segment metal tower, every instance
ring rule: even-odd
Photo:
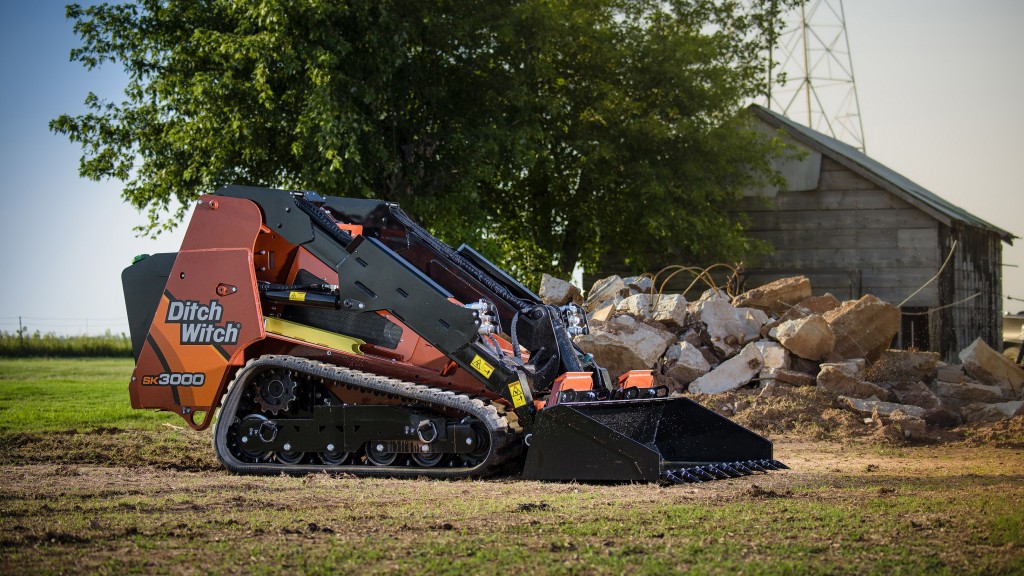
[[[782,16],[786,25],[769,57],[780,63],[775,72],[769,71],[768,108],[851,145],[865,152],[865,142],[844,15],[842,0],[804,0],[799,7]]]

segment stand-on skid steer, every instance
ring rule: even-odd
[[[588,331],[586,315],[576,304],[553,308],[471,248],[452,249],[425,231],[392,203],[230,185],[199,200],[179,252],[141,257],[122,273],[136,365],[130,385],[132,407],[175,411],[195,430],[209,427],[219,406],[213,447],[227,469],[241,473],[306,473],[324,470],[362,475],[462,477],[517,471],[529,479],[597,481],[704,481],[781,468],[768,440],[684,398],[668,398],[647,369],[631,371],[614,381],[593,359],[573,344],[573,336]]]

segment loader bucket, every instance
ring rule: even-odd
[[[654,399],[563,403],[539,411],[530,442],[523,475],[526,479],[631,482],[696,482],[733,477],[786,467],[773,458],[772,442],[687,398],[652,398]]]

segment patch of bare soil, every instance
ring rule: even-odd
[[[144,466],[168,470],[213,470],[222,468],[213,453],[210,431],[200,432],[174,427],[163,430],[128,430],[116,428],[100,428],[83,431],[74,429],[49,432],[0,434],[0,465],[42,463],[91,464],[134,468]]]
[[[957,442],[964,440],[963,429],[949,430],[929,426],[923,436],[908,438],[897,423],[866,419],[836,404],[836,396],[817,387],[798,387],[775,385],[764,388],[742,388],[719,394],[689,396],[695,401],[762,435],[771,436],[782,434],[796,435],[814,440],[857,441],[880,445],[926,444]]]

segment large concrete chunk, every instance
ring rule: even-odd
[[[993,422],[1013,417],[1022,413],[1022,407],[1024,407],[1024,401],[1010,401],[1006,402],[988,404],[984,403],[974,403],[967,405],[962,408],[962,413],[966,422],[970,423],[977,422]]]
[[[841,363],[826,363],[821,365],[821,369],[817,376],[816,380],[818,387],[837,395],[859,398],[865,398],[876,397],[886,399],[890,399],[890,392],[886,389],[872,383],[860,379],[863,364],[854,360]]]
[[[758,339],[760,335],[760,329],[769,320],[763,312],[753,309],[732,307],[725,299],[712,297],[705,300],[698,301],[695,306],[695,311],[701,321],[707,326],[707,330],[712,342],[717,345],[734,341],[739,345]]]
[[[899,329],[901,316],[898,308],[869,294],[856,301],[846,301],[838,308],[827,312],[822,316],[830,325],[836,340],[832,355],[833,359],[867,358],[873,362],[888,347]]]
[[[662,356],[668,346],[676,340],[675,334],[636,320],[628,316],[622,316],[611,322],[603,322],[595,321],[590,323],[590,334],[576,337],[575,342],[584,351],[593,355],[598,364],[608,369],[611,376],[615,378],[629,370],[653,368]]]
[[[723,363],[715,369],[694,381],[690,386],[690,391],[695,393],[712,394],[724,392],[738,388],[747,384],[758,374],[762,367],[764,362],[763,358],[755,345],[751,343],[746,345],[739,354]]]
[[[561,306],[580,299],[580,289],[568,282],[545,273],[542,277],[538,296],[539,295],[544,303],[548,305]]]
[[[738,307],[746,307],[759,309],[777,316],[784,313],[803,300],[811,296],[811,285],[809,279],[803,275],[798,277],[784,278],[769,283],[741,294],[734,299],[733,304]]]
[[[670,328],[679,328],[685,325],[688,303],[684,296],[680,294],[663,294],[656,298],[653,313],[653,319],[665,325]]]
[[[866,372],[865,379],[872,382],[914,382],[926,379],[931,380],[935,376],[939,360],[939,354],[935,352],[927,352],[890,349],[883,352],[875,363],[871,365]]]
[[[638,318],[648,319],[652,318],[652,296],[648,293],[638,293],[625,298],[618,302],[615,306],[615,313],[624,313],[632,315]]]
[[[998,384],[1003,381],[1008,381],[1016,398],[1020,397],[1024,384],[1024,370],[1019,367],[1010,359],[989,347],[980,337],[959,353],[959,357],[968,375],[985,384]]]
[[[940,399],[927,385],[922,382],[908,382],[904,381],[897,384],[893,387],[892,391],[900,403],[918,406],[928,411],[938,410],[943,407]]]
[[[763,382],[767,382],[774,379],[776,373],[780,370],[788,369],[790,366],[790,361],[789,352],[782,346],[778,343],[766,340],[754,342],[764,360],[764,364],[759,374],[759,379]]]
[[[816,377],[806,373],[794,370],[784,369],[778,369],[773,375],[775,381],[792,386],[816,386]]]
[[[603,308],[606,303],[616,304],[623,298],[630,295],[630,290],[622,278],[617,275],[614,275],[609,277],[596,281],[591,288],[583,305],[584,309],[589,313],[597,310]]]
[[[835,338],[829,325],[821,315],[813,314],[805,317],[783,322],[770,331],[770,336],[795,355],[812,360],[823,360],[834,350]]]
[[[926,411],[922,408],[915,406],[886,402],[876,399],[861,399],[841,396],[838,398],[839,402],[854,411],[864,416],[872,416],[876,414],[883,416],[891,416],[898,411],[914,418],[925,418]]]
[[[679,385],[674,391],[684,391],[687,385],[709,372],[711,367],[699,349],[688,342],[682,341],[669,347],[665,354],[666,367],[665,374]]]
[[[936,380],[932,385],[934,393],[941,398],[955,400],[955,404],[982,403],[995,403],[1004,400],[1002,389],[998,386],[994,386],[972,383],[950,383]]]

